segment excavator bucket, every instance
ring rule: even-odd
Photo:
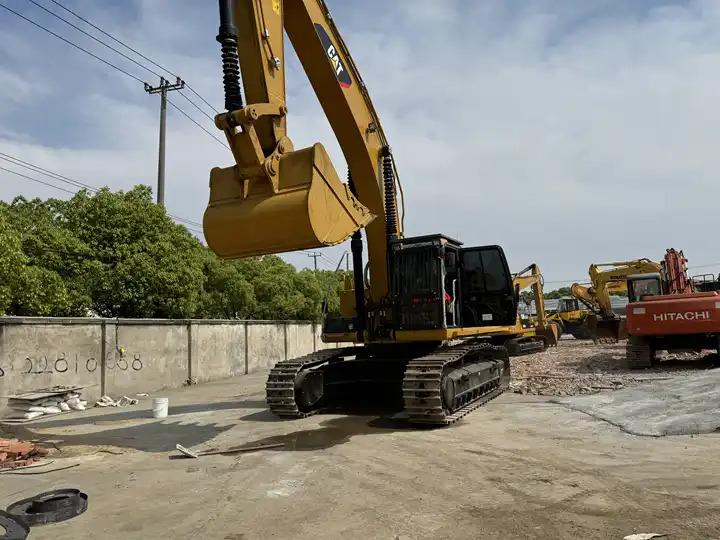
[[[587,324],[589,332],[595,342],[608,343],[614,343],[623,339],[627,339],[628,335],[625,320],[620,318],[605,319],[592,315],[587,317]]]
[[[291,152],[280,157],[276,189],[267,177],[260,176],[245,178],[237,167],[212,169],[210,180],[210,200],[204,216],[204,233],[209,246],[219,257],[231,259],[316,248],[338,244],[369,223],[375,216],[352,195],[347,185],[341,182],[323,146],[317,143],[313,147]]]

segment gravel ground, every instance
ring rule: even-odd
[[[716,354],[675,353],[662,355],[660,365],[656,367],[642,370],[630,370],[624,366],[625,350],[625,342],[614,344],[595,344],[591,341],[564,338],[554,347],[542,353],[511,358],[512,374],[511,390],[519,394],[566,396],[597,393],[603,390],[618,390],[654,380],[666,380],[672,377],[691,375],[699,370],[717,367],[720,363]]]

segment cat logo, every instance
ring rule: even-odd
[[[352,80],[349,73],[345,67],[336,48],[331,41],[329,36],[323,26],[319,24],[315,24],[315,28],[319,38],[333,67],[334,67],[336,77],[341,87],[348,88],[352,85]]]

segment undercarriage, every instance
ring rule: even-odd
[[[272,412],[281,417],[300,418],[321,412],[351,407],[377,405],[396,410],[405,409],[411,423],[440,426],[451,424],[466,414],[499,395],[508,388],[510,377],[509,353],[507,347],[477,341],[451,346],[429,345],[406,347],[398,345],[352,347],[319,351],[299,358],[280,362],[270,371],[266,387],[268,404]]]

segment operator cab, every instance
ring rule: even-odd
[[[720,291],[720,273],[717,277],[712,274],[703,274],[701,275],[693,276],[692,279],[694,290],[701,292],[705,292]]]
[[[394,310],[394,327],[398,330],[425,330],[458,327],[472,327],[510,325],[516,322],[518,297],[513,287],[512,278],[503,250],[500,246],[487,246],[463,248],[461,242],[443,235],[429,235],[398,240],[391,242],[391,288]]]
[[[650,273],[646,274],[640,274],[627,277],[628,299],[630,303],[640,301],[647,296],[657,296],[663,294],[662,281],[659,273]]]
[[[580,311],[581,309],[578,299],[574,298],[567,297],[563,297],[558,300],[557,311],[559,313],[564,313],[576,311]]]

